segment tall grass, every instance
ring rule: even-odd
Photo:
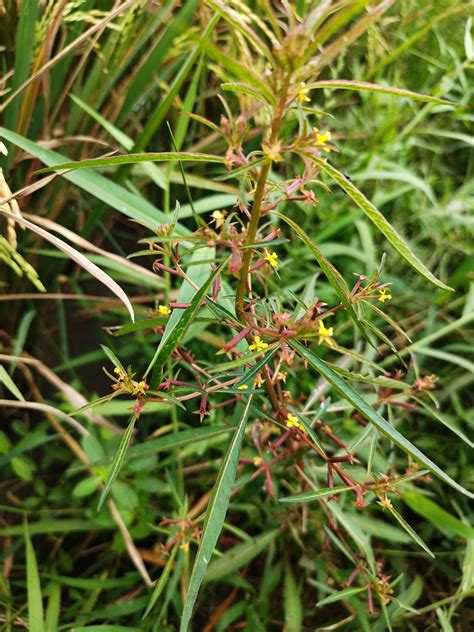
[[[2,485],[2,568],[0,625],[6,630],[206,630],[470,630],[468,599],[473,593],[474,531],[469,521],[472,471],[473,290],[472,281],[472,92],[472,2],[380,1],[321,2],[122,1],[45,2],[25,0],[0,6],[2,84],[1,260],[0,461],[7,474]]]

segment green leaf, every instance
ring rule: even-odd
[[[233,92],[238,94],[242,94],[254,98],[267,104],[273,104],[274,100],[269,102],[265,94],[256,88],[250,85],[244,83],[236,82],[230,82],[221,84],[221,88],[225,91]]]
[[[26,546],[26,578],[27,586],[28,608],[29,630],[32,632],[44,632],[44,618],[42,596],[40,579],[35,552],[31,541],[27,522],[25,521],[23,528]]]
[[[98,504],[97,511],[100,511],[109,491],[119,472],[123,463],[128,446],[137,418],[135,413],[131,417],[126,431],[122,437],[108,476],[101,493]]]
[[[8,390],[20,401],[25,401],[23,396],[17,387],[8,373],[2,365],[0,365],[0,383],[3,383]]]
[[[349,296],[349,289],[343,277],[339,272],[322,253],[309,236],[298,224],[285,215],[276,212],[272,212],[280,219],[287,223],[290,227],[300,238],[310,250],[314,256],[320,267],[335,291],[339,299],[344,306],[353,321],[359,329],[365,338],[368,338],[362,324],[356,314],[352,306]]]
[[[285,624],[285,629],[288,632],[300,632],[303,619],[303,607],[297,584],[291,569],[291,567],[288,562],[285,567],[284,590],[284,602]]]
[[[464,108],[464,105],[457,104],[451,101],[439,98],[434,96],[421,94],[404,89],[361,81],[341,80],[329,80],[325,81],[319,81],[305,85],[308,90],[325,88],[334,89],[340,89],[381,93],[406,98],[423,102],[427,102]]]
[[[474,527],[464,522],[441,507],[433,501],[420,493],[407,491],[402,493],[404,500],[410,509],[423,517],[430,522],[437,528],[443,531],[457,535],[467,540],[474,539]]]
[[[48,591],[48,603],[45,622],[45,632],[58,632],[58,626],[60,610],[61,594],[61,586],[57,583],[49,584]]]
[[[391,425],[363,399],[357,391],[349,384],[345,382],[322,360],[298,342],[290,339],[288,343],[314,369],[332,385],[335,390],[372,424],[400,448],[420,463],[443,481],[458,491],[472,498],[474,495],[463,487],[448,475]]]
[[[429,555],[431,556],[434,560],[435,556],[429,548],[421,538],[414,530],[408,522],[401,515],[394,507],[387,507],[387,509],[390,513],[397,521],[413,540]]]
[[[277,500],[282,503],[291,504],[306,503],[321,498],[335,494],[338,494],[353,489],[349,486],[337,486],[339,487],[327,488],[322,488],[318,490],[303,493],[291,496],[283,497]]]
[[[204,578],[204,582],[214,581],[218,581],[227,576],[232,575],[245,565],[247,564],[262,552],[273,541],[280,531],[277,529],[259,535],[241,543],[228,550],[220,557],[210,563]]]
[[[317,602],[316,606],[319,607],[342,600],[348,599],[348,598],[367,590],[365,587],[352,587],[334,593],[328,596]]]
[[[171,571],[173,567],[174,559],[179,548],[179,545],[175,545],[160,576],[160,578],[156,584],[147,607],[143,615],[142,619],[145,619],[151,611],[166,585]]]
[[[315,156],[311,156],[312,160],[321,167],[321,169],[330,175],[375,225],[408,264],[422,276],[435,285],[445,290],[453,290],[435,277],[414,253],[406,243],[403,238],[387,220],[384,216],[365,196],[361,191],[340,172],[334,167],[324,160]]]
[[[111,181],[110,179],[93,172],[70,172],[63,175],[63,177],[109,206],[117,210],[124,215],[140,223],[154,231],[159,223],[167,223],[169,219],[166,215],[140,196],[132,193],[123,187]],[[63,163],[68,159],[63,155],[44,148],[37,144],[5,128],[0,128],[0,135],[10,142],[39,159],[46,165],[53,166]],[[178,224],[175,230],[181,235],[189,234],[189,230]]]
[[[148,162],[190,161],[218,163],[224,163],[224,158],[215,155],[198,153],[184,152],[160,152],[156,153],[147,153],[129,154],[71,162],[67,162],[42,169],[35,172],[38,174],[47,173],[53,171],[70,170],[74,170],[86,168],[94,168],[128,164],[132,164]]]
[[[167,326],[156,352],[145,373],[145,378],[153,368],[153,374],[150,383],[150,388],[154,388],[158,382],[161,369],[183,338],[189,325],[199,310],[202,302],[214,280],[226,263],[226,259],[208,278],[194,295],[190,304],[187,308],[182,311],[177,322],[172,323],[170,318],[171,327]]]
[[[200,544],[197,552],[191,577],[189,582],[181,619],[180,632],[187,632],[196,598],[215,546],[219,537],[228,507],[237,469],[242,443],[253,397],[252,394],[248,400],[232,439],[222,462],[216,482],[213,489],[206,515]]]

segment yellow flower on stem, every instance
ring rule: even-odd
[[[326,343],[330,345],[334,344],[332,339],[331,339],[334,333],[333,327],[326,327],[321,319],[319,322],[319,328],[318,332],[319,336],[318,344]]]
[[[274,270],[278,269],[278,254],[274,252],[271,252],[267,249],[265,249],[264,254],[264,258]]]
[[[299,422],[297,416],[291,413],[288,413],[286,421],[286,425],[289,429],[294,428],[298,430],[303,433],[307,432],[303,425]]]
[[[244,384],[241,384],[243,385],[237,386],[238,390],[247,390],[249,388],[248,385]]]
[[[297,101],[302,104],[306,102],[310,102],[312,100],[311,99],[308,95],[310,91],[306,86],[306,85],[303,81],[299,86],[297,94]]]
[[[286,381],[288,374],[286,371],[279,371],[277,374],[277,379],[281,381],[283,381],[283,383],[286,383]]]
[[[256,378],[255,379],[254,385],[256,388],[260,388],[263,386],[264,382],[264,380],[260,374],[257,374]]]
[[[392,295],[389,292],[388,288],[381,288],[380,291],[380,293],[377,300],[383,303],[387,300],[388,300],[392,299]]]
[[[316,144],[321,147],[322,150],[329,152],[331,148],[327,144],[332,138],[330,131],[322,132],[316,127],[314,127],[313,130],[316,140]]]
[[[171,309],[169,309],[169,307],[165,305],[159,305],[157,309],[159,315],[162,316],[169,316],[171,313]]]
[[[119,367],[115,367],[114,369],[114,373],[118,375],[118,380],[122,381],[123,380],[127,377],[126,373],[123,372]]]
[[[216,225],[216,228],[220,228],[224,223],[226,215],[226,212],[221,211],[219,210],[215,210],[211,215]]]
[[[256,351],[260,352],[267,348],[268,344],[262,341],[262,340],[260,336],[255,336],[254,338],[254,342],[250,345],[249,346],[249,350],[252,351]]]
[[[147,386],[144,380],[139,382],[133,382],[133,395],[145,395],[146,393]]]

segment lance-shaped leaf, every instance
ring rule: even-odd
[[[155,153],[142,153],[103,157],[63,163],[42,169],[36,172],[40,174],[52,171],[71,170],[75,170],[85,168],[92,168],[105,167],[128,164],[155,162],[185,161],[223,163],[225,158],[211,154],[184,152],[159,152]]]
[[[251,395],[248,400],[239,423],[222,462],[216,482],[214,486],[207,511],[200,543],[196,556],[192,573],[189,583],[181,620],[180,632],[186,632],[191,619],[193,609],[198,593],[201,584],[222,528],[229,503],[235,478],[244,434],[253,396]]]
[[[117,477],[125,458],[125,456],[132,433],[138,416],[135,413],[130,419],[127,429],[121,440],[107,479],[100,496],[97,509],[98,512],[101,508],[113,483]]]
[[[336,293],[339,299],[344,306],[348,314],[367,340],[367,335],[363,326],[355,312],[349,297],[350,292],[346,282],[339,272],[322,253],[309,236],[299,225],[288,217],[277,212],[272,212],[280,219],[287,223],[290,227],[306,245],[312,253],[326,277]]]
[[[44,632],[44,616],[40,578],[35,551],[30,538],[30,533],[26,520],[23,527],[26,546],[26,576],[28,603],[28,613],[29,623],[28,627],[31,632]]]
[[[347,383],[320,358],[316,356],[313,352],[298,342],[290,339],[288,343],[298,354],[302,358],[325,379],[331,384],[336,391],[373,425],[404,451],[443,481],[458,491],[472,498],[474,495],[454,480],[391,425],[376,411],[372,408],[352,386]]]
[[[341,187],[376,226],[408,264],[422,276],[435,285],[445,290],[453,290],[434,276],[431,272],[415,254],[397,231],[387,220],[384,216],[365,196],[362,192],[339,171],[326,161],[316,156],[312,156],[313,161],[320,166],[322,170],[329,174]]]
[[[11,219],[35,233],[51,243],[102,283],[113,293],[120,299],[127,309],[133,322],[134,316],[133,308],[126,294],[118,284],[107,274],[78,251],[65,242],[54,235],[18,215],[6,211],[0,210],[0,214]]]
[[[160,371],[184,336],[189,325],[200,308],[201,304],[214,280],[221,270],[226,261],[224,261],[208,278],[198,291],[196,291],[190,304],[181,314],[178,320],[170,331],[166,330],[153,358],[145,373],[146,377],[153,368],[153,375],[150,384],[150,388],[155,388],[159,378]]]
[[[381,93],[394,96],[402,97],[423,102],[427,102],[444,105],[449,105],[455,107],[465,107],[464,105],[460,105],[448,100],[438,98],[434,96],[421,94],[404,89],[361,81],[341,80],[329,80],[325,81],[319,81],[306,85],[306,88],[311,90],[324,88],[333,89],[340,89]]]
[[[348,486],[337,486],[339,487],[326,488],[322,488],[318,490],[306,492],[299,494],[280,498],[279,501],[280,502],[288,504],[297,504],[310,502],[324,497],[330,496],[351,490],[352,488]]]

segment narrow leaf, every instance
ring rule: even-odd
[[[341,80],[329,80],[325,81],[318,81],[307,85],[306,88],[311,89],[319,89],[323,88],[373,92],[386,94],[406,98],[423,102],[429,102],[444,105],[449,105],[455,107],[466,107],[447,100],[442,99],[430,95],[426,95],[399,88],[366,82],[361,81]]]
[[[351,587],[332,594],[328,596],[317,602],[316,606],[321,607],[328,604],[347,599],[359,593],[366,591],[365,587]]]
[[[147,607],[143,615],[142,619],[145,619],[151,611],[156,603],[167,583],[168,578],[173,567],[174,559],[179,548],[179,546],[175,544],[170,555],[158,581],[154,589]]]
[[[131,418],[126,431],[121,440],[107,479],[101,493],[98,504],[97,511],[100,511],[109,491],[119,472],[124,461],[125,456],[131,436],[133,430],[137,419],[137,417],[134,413]]]
[[[322,488],[315,491],[311,491],[303,493],[297,495],[289,496],[278,499],[281,503],[292,504],[306,503],[317,499],[351,490],[352,488],[348,486],[341,486],[337,487],[327,488]]]
[[[17,387],[8,373],[2,365],[0,365],[0,383],[3,383],[6,388],[20,401],[25,401],[24,397]]]
[[[457,535],[467,540],[474,540],[474,527],[464,522],[441,507],[436,503],[430,499],[419,493],[407,491],[403,493],[403,498],[410,509],[429,521],[437,528],[443,531]]]
[[[365,196],[362,192],[339,171],[334,167],[324,160],[315,156],[311,156],[314,162],[320,166],[322,170],[330,175],[375,225],[391,244],[410,266],[422,276],[435,285],[445,290],[453,290],[434,276],[415,254],[396,230],[387,220],[384,216]]]
[[[189,583],[181,620],[180,632],[187,632],[196,598],[205,573],[221,531],[229,503],[237,469],[242,443],[253,397],[250,396],[226,453],[223,459],[217,479],[209,502],[200,543],[196,556],[192,573]]]
[[[290,339],[288,343],[305,361],[332,385],[335,390],[372,424],[400,448],[420,463],[443,481],[458,491],[472,498],[474,495],[463,487],[448,475],[391,425],[361,397],[361,395],[332,370],[328,365],[311,351],[298,342]]]
[[[29,628],[30,632],[44,632],[44,615],[40,579],[35,552],[31,541],[27,522],[25,520],[24,527],[24,534],[26,546],[26,574],[27,588],[28,608]]]

